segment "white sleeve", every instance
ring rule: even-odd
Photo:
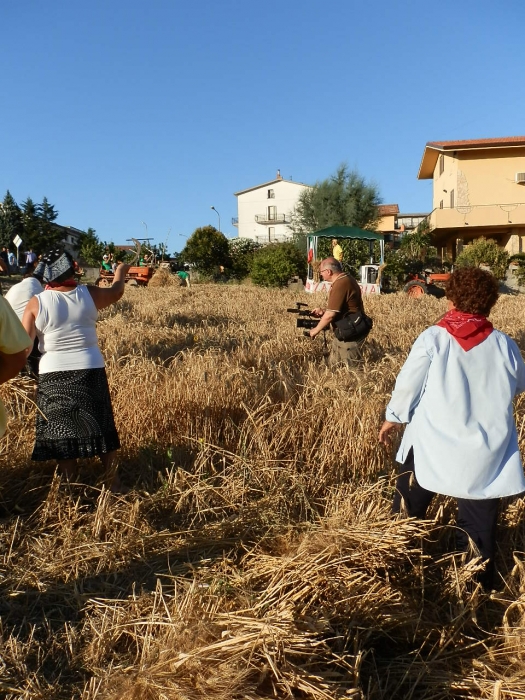
[[[417,338],[397,378],[394,390],[386,411],[386,420],[396,423],[409,423],[416,408],[420,401],[425,389],[428,372],[432,361],[432,351],[427,341],[429,337],[427,330]]]

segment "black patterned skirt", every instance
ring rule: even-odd
[[[104,368],[76,370],[39,374],[37,397],[36,439],[32,457],[33,461],[60,460],[91,457],[111,452],[121,446],[115,426],[106,372]]]

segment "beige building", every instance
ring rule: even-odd
[[[433,179],[433,209],[429,217],[437,247],[445,250],[453,260],[463,244],[482,236],[496,240],[511,254],[525,251],[525,136],[456,141],[430,142],[426,144],[417,179]]]

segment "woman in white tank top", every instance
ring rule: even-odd
[[[60,472],[69,478],[76,476],[76,459],[99,456],[105,469],[107,483],[114,490],[121,489],[114,458],[120,443],[114,420],[103,357],[98,345],[96,330],[98,311],[118,301],[124,293],[125,276],[130,265],[121,265],[117,268],[112,287],[105,289],[96,287],[78,286],[74,276],[74,261],[68,252],[58,249],[45,254],[37,269],[46,286],[43,292],[29,301],[22,322],[31,339],[37,337],[41,354],[37,399],[36,439],[32,459],[36,461],[57,460]]]

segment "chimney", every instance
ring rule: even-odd
[[[282,179],[281,172],[280,174],[280,169],[278,169],[277,172],[277,179],[280,180]]]

